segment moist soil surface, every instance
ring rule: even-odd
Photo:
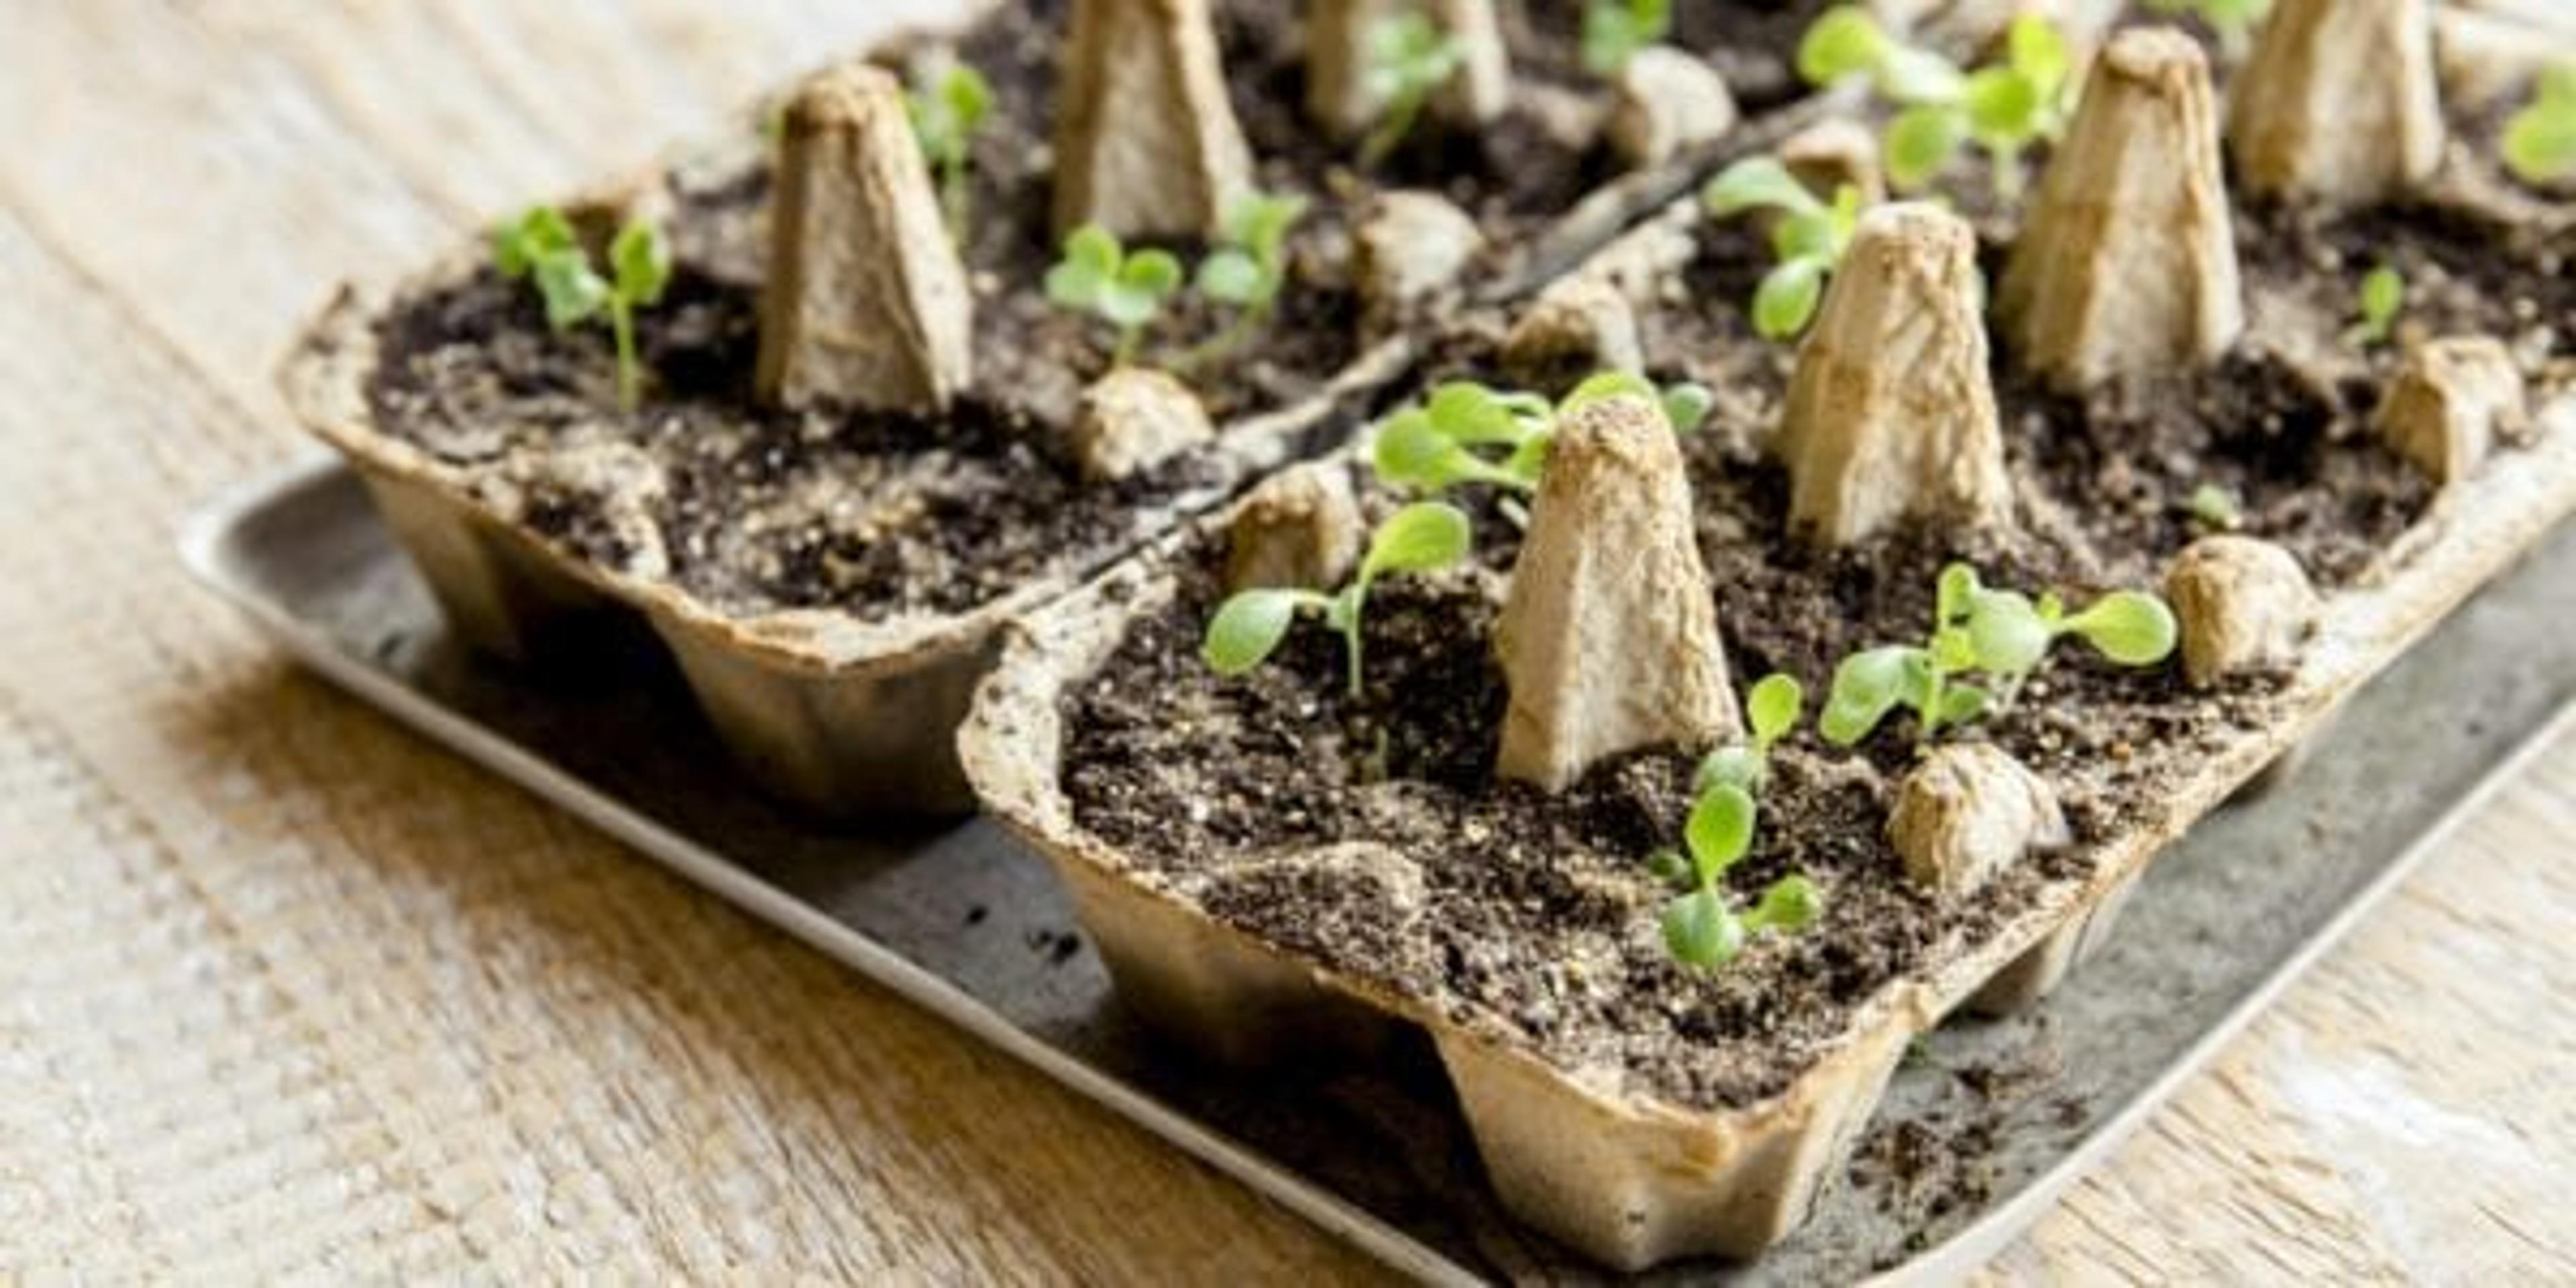
[[[1379,584],[1365,620],[1366,692],[1347,694],[1338,636],[1305,622],[1269,664],[1244,678],[1219,679],[1196,656],[1200,632],[1218,599],[1212,550],[1185,559],[1176,602],[1140,617],[1098,673],[1068,693],[1063,783],[1079,824],[1218,917],[1472,1026],[1516,1037],[1562,1068],[1612,1070],[1631,1091],[1698,1108],[1745,1104],[1789,1087],[1879,987],[1982,939],[2053,884],[2086,878],[2104,841],[2155,808],[2212,756],[2280,716],[2281,678],[2253,675],[2194,692],[2172,665],[2124,671],[2069,640],[2006,712],[1957,735],[1994,742],[2053,783],[2076,844],[2022,863],[1964,902],[1912,888],[1883,832],[1892,786],[1915,757],[1910,717],[1899,716],[1855,754],[1831,751],[1804,728],[1778,749],[1756,848],[1725,880],[1740,907],[1781,874],[1803,871],[1827,893],[1823,923],[1796,937],[1762,936],[1723,970],[1678,968],[1662,946],[1657,916],[1675,891],[1648,871],[1649,855],[1679,846],[1695,759],[1670,748],[1616,758],[1554,798],[1492,774],[1507,693],[1487,641],[1518,531],[1473,490],[1480,556],[1470,571]],[[1660,379],[1696,378],[1719,392],[1711,424],[1686,440],[1700,545],[1737,684],[1780,670],[1807,682],[1811,711],[1837,660],[1860,647],[1922,638],[1939,567],[1968,558],[1992,585],[2063,591],[2076,605],[2115,586],[2157,586],[2165,562],[2210,527],[2188,504],[2203,483],[2226,488],[2239,500],[2238,530],[2290,548],[2328,593],[2363,577],[2431,505],[2432,485],[2370,435],[2368,418],[2396,356],[2344,342],[2352,284],[2369,263],[2396,262],[2412,284],[2408,325],[2436,335],[2480,330],[2563,357],[2576,302],[2550,251],[2419,212],[2325,220],[2248,209],[2239,225],[2252,313],[2267,327],[2207,373],[2086,400],[2035,390],[1997,354],[1999,402],[2024,513],[2014,532],[1946,538],[1906,528],[1843,551],[1803,545],[1787,531],[1787,476],[1760,453],[1786,387],[1792,351],[1755,341],[1740,312],[1768,260],[1744,227],[1702,228],[1698,256],[1667,305],[1640,318],[1650,366]],[[1385,870],[1295,860],[1297,851],[1358,840],[1388,845],[1420,874],[1422,900],[1391,899]],[[1494,380],[1490,346],[1469,334],[1434,361],[1454,374]]]

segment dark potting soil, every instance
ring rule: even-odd
[[[1789,1087],[1879,987],[1981,940],[2055,884],[2088,877],[2100,842],[2153,812],[2214,753],[2279,717],[2280,679],[2248,676],[2205,692],[2187,689],[2172,666],[2126,671],[2072,644],[2057,654],[2012,709],[1972,728],[2051,781],[2077,844],[2020,865],[1968,901],[1944,901],[1911,888],[1883,832],[1891,786],[1914,757],[1906,716],[1855,754],[1830,751],[1802,729],[1779,750],[1756,848],[1726,879],[1739,904],[1785,872],[1804,872],[1827,892],[1824,922],[1802,936],[1758,938],[1742,958],[1713,973],[1675,967],[1661,943],[1657,914],[1674,892],[1647,870],[1651,853],[1679,845],[1693,759],[1669,748],[1616,758],[1554,798],[1492,775],[1507,693],[1487,641],[1516,532],[1471,492],[1480,519],[1475,571],[1378,587],[1365,625],[1366,693],[1346,694],[1338,636],[1303,624],[1271,663],[1245,678],[1218,679],[1197,659],[1197,640],[1217,598],[1206,558],[1190,559],[1176,603],[1141,617],[1095,676],[1068,694],[1063,783],[1079,823],[1216,916],[1472,1025],[1510,1034],[1562,1068],[1611,1071],[1628,1090],[1700,1107],[1745,1104]],[[2244,531],[2284,544],[2329,591],[2357,580],[2427,511],[2433,488],[2371,435],[2367,421],[2395,357],[2343,344],[2357,266],[2390,259],[2409,275],[2411,323],[2437,333],[2484,331],[2564,356],[2576,310],[2546,248],[2449,226],[2430,213],[2309,221],[2279,212],[2243,211],[2238,223],[2257,332],[2213,370],[2157,387],[2083,401],[2039,392],[1995,358],[2010,462],[2031,511],[2015,531],[1945,538],[1907,528],[1843,551],[1813,548],[1786,531],[1787,476],[1761,454],[1791,370],[1792,351],[1754,340],[1740,310],[1769,260],[1742,225],[1701,230],[1698,258],[1640,323],[1654,373],[1708,383],[1719,395],[1711,425],[1686,440],[1701,548],[1738,684],[1778,669],[1807,681],[1812,704],[1838,659],[1861,647],[1921,638],[1940,566],[1964,557],[1996,585],[2064,590],[2075,603],[2120,585],[2154,585],[2169,558],[2205,530],[2187,500],[2205,482],[2234,491]],[[1419,872],[1425,898],[1409,913],[1387,898],[1385,880],[1285,857],[1324,844],[1365,841],[1388,845]],[[1492,380],[1473,339],[1453,342],[1434,368]]]

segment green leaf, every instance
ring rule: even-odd
[[[2013,20],[2007,34],[2008,64],[2013,70],[2029,80],[2043,102],[2053,99],[2067,81],[2071,67],[2071,60],[2064,40],[2056,26],[2041,14],[2024,13]]]
[[[1455,461],[1466,452],[1434,427],[1428,414],[1418,409],[1399,413],[1381,424],[1373,447],[1372,466],[1379,477],[1392,485],[1423,490],[1439,490],[1461,480],[1462,474]]]
[[[1833,210],[1821,207],[1815,211],[1789,215],[1779,220],[1773,229],[1772,240],[1776,258],[1784,262],[1807,259],[1830,265],[1839,262],[1844,242],[1843,231]]]
[[[1818,720],[1818,731],[1829,744],[1846,748],[1859,743],[1905,698],[1928,661],[1920,649],[1899,645],[1871,649],[1846,657],[1837,667],[1828,698]]]
[[[1980,590],[1971,593],[1965,622],[1978,667],[1996,675],[2019,676],[2028,674],[2044,659],[2053,638],[2029,597],[2010,590]]]
[[[542,298],[550,328],[563,330],[599,314],[609,301],[612,289],[577,250],[548,253],[535,261],[534,278]]]
[[[1752,209],[1774,209],[1793,212],[1820,212],[1824,205],[1773,156],[1754,156],[1735,162],[1708,183],[1701,194],[1704,205],[1713,216],[1724,218]]]
[[[1122,244],[1116,236],[1098,223],[1089,223],[1078,228],[1067,237],[1063,262],[1080,268],[1104,282],[1115,277],[1125,256]]]
[[[1266,274],[1249,253],[1236,248],[1219,249],[1202,262],[1197,270],[1196,285],[1200,294],[1221,302],[1239,306],[1253,303],[1262,296]]]
[[[994,96],[989,82],[975,67],[961,63],[951,67],[940,81],[937,94],[963,135],[971,135],[980,128],[990,113]]]
[[[1965,684],[1954,684],[1943,688],[1938,721],[1939,726],[1946,728],[1971,722],[1984,714],[1991,702],[1991,695],[1982,687]]]
[[[555,207],[541,206],[528,209],[519,218],[496,227],[491,236],[496,267],[504,277],[516,279],[528,276],[540,260],[564,252],[579,252],[578,239],[567,217]]]
[[[1880,94],[1897,103],[1913,105],[1957,103],[1964,90],[1964,77],[1958,67],[1936,53],[1901,45],[1895,45],[1888,49],[1877,70],[1877,87]]]
[[[622,226],[611,244],[610,253],[615,293],[631,304],[652,304],[660,299],[671,277],[672,261],[668,244],[656,226],[645,220],[631,219]]]
[[[1787,340],[1802,332],[1817,310],[1822,295],[1825,267],[1819,260],[1809,258],[1789,261],[1776,266],[1758,286],[1752,309],[1752,322],[1757,333],[1770,340]]]
[[[1241,592],[1227,600],[1209,622],[1200,652],[1207,665],[1222,676],[1235,676],[1251,671],[1268,659],[1283,640],[1299,607],[1313,605],[1320,597],[1308,592],[1289,589],[1257,589]]]
[[[2104,657],[2123,666],[2147,666],[2161,662],[2173,652],[2178,640],[2178,625],[2170,608],[2160,597],[2136,591],[2119,591],[2106,595],[2066,621],[2065,627],[2086,639]]]
[[[1709,752],[1696,768],[1693,779],[1694,793],[1705,793],[1718,786],[1729,786],[1748,793],[1757,791],[1767,774],[1761,753],[1749,746],[1732,745]]]
[[[1676,887],[1685,887],[1693,881],[1694,875],[1689,861],[1677,851],[1667,848],[1654,851],[1647,859],[1648,872],[1658,880]]]
[[[1876,72],[1893,43],[1871,13],[1857,5],[1842,5],[1823,13],[1804,33],[1795,58],[1800,76],[1813,86],[1827,86],[1853,75]]]
[[[2555,64],[2541,75],[2534,99],[2509,118],[2499,143],[2507,168],[2528,184],[2556,183],[2576,176],[2576,63]]]
[[[1886,169],[1890,182],[1903,191],[1919,190],[1946,168],[1968,137],[1966,115],[1956,106],[1931,105],[1909,108],[1897,115],[1888,125],[1883,143]]]
[[[1459,380],[1435,387],[1424,406],[1431,423],[1447,438],[1465,445],[1504,444],[1517,446],[1546,424],[1551,415],[1543,400],[1536,403],[1502,395],[1484,385]]]
[[[1608,77],[1622,71],[1637,52],[1664,39],[1670,27],[1670,0],[1588,0],[1584,13],[1581,45],[1584,67],[1594,75]]]
[[[1794,727],[1803,709],[1804,689],[1795,678],[1783,673],[1766,675],[1748,690],[1745,711],[1757,747],[1766,751]]]
[[[1743,919],[1747,928],[1756,931],[1796,932],[1808,928],[1822,917],[1824,901],[1820,889],[1804,875],[1793,873],[1780,878],[1766,889],[1755,906]]]
[[[1681,382],[1662,390],[1660,400],[1667,419],[1676,433],[1686,435],[1696,431],[1703,425],[1713,408],[1715,396],[1707,386],[1692,382]]]
[[[2356,334],[2364,343],[2379,343],[2387,339],[2405,302],[2405,279],[2392,265],[2380,264],[2363,277],[2358,293],[2359,323]]]
[[[1063,308],[1097,312],[1113,285],[1124,254],[1116,238],[1096,224],[1086,224],[1067,237],[1061,259],[1048,270],[1043,286],[1050,300]]]
[[[1946,565],[1937,576],[1934,621],[1936,628],[1953,624],[1963,619],[1969,610],[1973,596],[1981,587],[1981,582],[1973,566],[1963,562],[1953,562]]]
[[[1726,871],[1749,851],[1756,826],[1757,807],[1751,795],[1741,787],[1720,782],[1706,789],[1696,800],[1685,824],[1684,840],[1703,885],[1715,885]]]
[[[1359,575],[1362,584],[1384,574],[1428,572],[1453,565],[1466,557],[1472,544],[1472,526],[1467,516],[1454,506],[1438,502],[1417,502],[1397,511],[1375,530]]]
[[[1661,922],[1667,951],[1681,964],[1706,969],[1720,967],[1733,959],[1741,950],[1744,938],[1743,927],[1715,890],[1703,889],[1677,898],[1667,906]]]
[[[1989,68],[1978,71],[1969,77],[1962,101],[1968,132],[2003,151],[2025,145],[2042,133],[2044,97],[2041,88],[2032,78],[2013,68]]]
[[[2187,506],[2194,520],[2206,528],[2219,531],[2232,531],[2242,525],[2242,506],[2236,494],[2224,486],[2213,483],[2201,483],[2190,495]]]

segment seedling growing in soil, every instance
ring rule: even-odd
[[[2251,32],[2270,12],[2273,0],[2148,0],[2146,7],[2153,12],[2170,15],[2187,13],[2195,16],[2218,36],[2223,51],[2230,60],[2241,59],[2249,48]]]
[[[1063,258],[1047,272],[1044,285],[1049,299],[1060,307],[1089,314],[1115,327],[1117,337],[1112,353],[1113,366],[1124,367],[1133,361],[1145,331],[1183,282],[1181,265],[1171,254],[1157,249],[1126,250],[1114,235],[1094,223],[1079,228],[1066,239]]]
[[[1380,20],[1368,34],[1365,75],[1372,97],[1384,105],[1376,124],[1363,141],[1358,161],[1365,168],[1373,168],[1394,152],[1411,133],[1431,98],[1459,72],[1465,60],[1461,42],[1421,12],[1408,12]]]
[[[1883,143],[1888,177],[1898,188],[1911,191],[1929,184],[1971,140],[1990,153],[1995,194],[2006,203],[2017,199],[2025,184],[2022,156],[2036,142],[2058,138],[2071,114],[2071,62],[2061,35],[2046,19],[2032,14],[2016,19],[2008,30],[2005,61],[1965,73],[1934,52],[1908,46],[1891,36],[1865,10],[1846,6],[1826,12],[1809,30],[1799,50],[1800,73],[1813,83],[1823,85],[1866,74],[1878,94],[1903,108],[1888,124]]]
[[[1198,267],[1194,284],[1202,296],[1237,310],[1235,318],[1219,334],[1190,354],[1188,364],[1234,352],[1269,323],[1287,279],[1287,237],[1308,209],[1306,197],[1252,192],[1237,198],[1226,212],[1221,242]]]
[[[2185,506],[2195,523],[2210,531],[2234,531],[2242,525],[2243,518],[2241,502],[2233,490],[2217,483],[2203,483],[2194,489]]]
[[[1467,483],[1487,483],[1525,494],[1536,490],[1557,417],[1599,398],[1637,394],[1656,400],[1677,433],[1690,433],[1704,420],[1714,398],[1704,387],[1686,383],[1659,390],[1640,376],[1606,372],[1587,379],[1554,408],[1543,396],[1526,392],[1502,392],[1469,381],[1438,385],[1422,405],[1398,413],[1380,425],[1372,461],[1378,476],[1392,485],[1433,493]]]
[[[1470,521],[1462,511],[1441,502],[1422,502],[1403,507],[1376,528],[1352,582],[1333,595],[1300,588],[1261,588],[1240,592],[1226,601],[1209,622],[1202,647],[1203,660],[1222,676],[1238,676],[1258,667],[1274,653],[1299,611],[1312,610],[1344,637],[1350,696],[1363,694],[1362,617],[1370,588],[1380,576],[1401,573],[1427,573],[1452,566],[1467,557],[1472,537]]]
[[[1581,46],[1584,68],[1600,77],[1618,76],[1638,52],[1665,40],[1671,28],[1671,0],[1588,0],[1584,12]]]
[[[994,97],[988,81],[972,65],[956,64],[934,79],[925,78],[905,97],[909,118],[925,160],[937,172],[942,206],[951,235],[962,242],[966,237],[970,213],[971,189],[968,172],[974,139],[989,115]]]
[[[2363,348],[2385,343],[2391,335],[2396,319],[2403,307],[2406,293],[2404,278],[2394,267],[2382,264],[2365,275],[2358,288],[2357,299],[2358,320],[2345,334],[2346,343]]]
[[[1697,887],[1671,901],[1662,916],[1662,930],[1667,949],[1680,964],[1705,969],[1720,967],[1738,956],[1748,936],[1766,931],[1792,933],[1812,926],[1822,913],[1822,892],[1802,874],[1789,874],[1772,883],[1749,910],[1739,913],[1729,906],[1720,884],[1726,872],[1751,849],[1758,812],[1753,796],[1741,787],[1723,783],[1710,786],[1696,799],[1685,827],[1684,840],[1690,857],[1686,875]]]
[[[557,208],[535,206],[494,233],[493,248],[496,267],[505,278],[532,280],[542,299],[549,326],[560,332],[604,314],[612,332],[616,351],[618,396],[621,409],[632,410],[639,401],[643,370],[635,339],[635,310],[659,302],[672,274],[669,248],[657,227],[641,219],[630,219],[618,230],[609,247],[609,272],[605,276],[594,266],[567,217]]]
[[[1771,749],[1794,728],[1804,709],[1804,689],[1792,676],[1774,673],[1755,683],[1747,694],[1745,713],[1751,741],[1716,749],[1701,761],[1695,776],[1695,788],[1703,792],[1718,785],[1729,785],[1757,794],[1768,780]]]
[[[1916,714],[1918,742],[1928,742],[1944,729],[1972,721],[1989,711],[2006,708],[2060,637],[2080,635],[2101,655],[2119,665],[2141,667],[2162,662],[2175,649],[2179,630],[2171,609],[2157,596],[2127,590],[2106,595],[2079,613],[2069,614],[2057,596],[2048,593],[2035,602],[2019,592],[1986,588],[1969,565],[1952,563],[1938,578],[1934,627],[1924,644],[1874,647],[1846,658],[1839,666],[1817,728],[1830,744],[1854,746],[1901,704]],[[1962,677],[1980,672],[1990,684],[1966,683]]]
[[[2534,100],[2516,112],[2507,123],[2500,143],[2507,168],[2526,182],[2537,184],[2576,178],[2576,63],[2561,63],[2542,72]]]
[[[1757,209],[1775,211],[1778,217],[1771,236],[1778,263],[1757,288],[1749,313],[1756,331],[1765,338],[1785,342],[1803,331],[1816,314],[1825,284],[1849,247],[1861,211],[1862,195],[1852,185],[1841,186],[1830,205],[1819,200],[1774,157],[1753,157],[1736,162],[1711,181],[1703,192],[1703,202],[1712,214],[1722,218]]]

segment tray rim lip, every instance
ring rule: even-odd
[[[1162,1139],[1395,1269],[1426,1282],[1479,1284],[1481,1277],[1361,1207],[1143,1091],[1038,1039],[956,985],[532,752],[345,651],[233,573],[225,550],[246,523],[294,494],[355,479],[356,469],[333,451],[314,447],[220,490],[185,514],[174,537],[178,560],[200,585],[231,605],[317,674],[434,742],[581,820],[694,884]],[[1891,1288],[1953,1283],[1988,1263],[2124,1142],[2424,864],[2429,855],[2551,747],[2576,729],[2576,698],[2569,698],[2520,737],[2429,825],[2159,1072],[2030,1182],[1931,1249],[1861,1282]]]

